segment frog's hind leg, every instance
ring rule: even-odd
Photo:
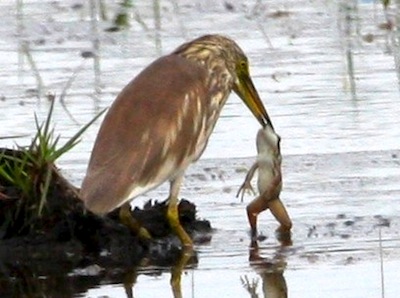
[[[271,212],[275,218],[280,224],[280,226],[276,231],[278,240],[280,240],[281,241],[283,245],[291,245],[291,235],[290,231],[292,227],[292,222],[284,205],[280,199],[276,198],[277,199],[271,200],[268,202],[268,206]]]
[[[257,198],[252,201],[248,204],[246,209],[249,222],[251,229],[251,235],[252,239],[258,238],[257,237],[257,220],[258,214],[267,209],[269,204],[263,197],[259,196]]]
[[[290,230],[292,226],[292,222],[284,205],[280,199],[278,198],[277,198],[272,200],[268,201],[268,207],[275,218],[280,224],[282,230]]]

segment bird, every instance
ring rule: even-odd
[[[202,36],[178,46],[174,51],[157,59],[144,69],[123,88],[109,108],[100,126],[91,154],[86,174],[81,185],[80,196],[87,209],[98,215],[104,215],[120,207],[120,219],[144,238],[152,237],[130,214],[130,203],[133,199],[151,190],[168,181],[170,185],[167,212],[167,218],[172,230],[178,237],[183,247],[193,247],[193,241],[180,224],[178,212],[179,194],[185,171],[190,165],[198,160],[204,151],[222,109],[232,91],[236,93],[252,113],[262,127],[272,124],[270,119],[250,76],[248,59],[237,43],[228,37],[216,33]]]

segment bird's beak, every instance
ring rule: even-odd
[[[273,126],[271,121],[254,85],[249,75],[245,74],[241,74],[238,78],[238,82],[234,84],[233,90],[234,90],[236,94],[240,97],[250,110],[262,126],[265,127],[269,124],[273,129]]]

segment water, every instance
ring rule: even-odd
[[[177,9],[174,1],[161,1],[161,31],[156,35],[152,4],[145,1],[135,2],[135,10],[141,17],[149,30],[133,20],[129,32],[105,33],[110,22],[97,22],[99,36],[100,72],[95,72],[94,60],[81,58],[81,52],[92,50],[94,37],[91,30],[89,7],[73,8],[76,1],[24,1],[18,18],[15,0],[0,2],[0,86],[0,136],[27,135],[17,140],[0,140],[2,147],[28,143],[35,130],[33,112],[43,119],[49,106],[45,94],[50,91],[60,97],[73,73],[80,69],[63,99],[74,121],[60,104],[56,106],[54,120],[57,130],[66,139],[92,118],[100,109],[109,105],[124,85],[161,53],[168,53],[184,41],[206,33],[218,33],[229,35],[239,43],[249,58],[254,82],[282,139],[282,150],[284,161],[284,187],[282,196],[294,223],[292,247],[281,248],[274,237],[275,222],[269,213],[261,214],[259,221],[260,229],[267,239],[260,243],[260,255],[273,263],[254,267],[249,264],[249,238],[244,206],[252,197],[247,195],[243,204],[234,196],[254,158],[257,123],[238,98],[233,94],[227,103],[202,159],[189,170],[181,196],[196,201],[200,217],[210,220],[215,230],[211,243],[196,247],[200,261],[195,268],[185,270],[182,276],[183,297],[250,297],[241,280],[246,277],[249,281],[258,280],[256,291],[259,297],[265,297],[262,284],[267,288],[271,277],[285,280],[290,297],[381,297],[383,287],[385,297],[395,297],[400,290],[397,282],[400,246],[399,225],[400,130],[399,77],[396,71],[395,57],[399,50],[394,47],[392,33],[378,28],[385,20],[382,8],[370,1],[276,1],[267,4],[261,1],[233,2],[233,9],[227,9],[222,1],[180,1]],[[134,269],[138,276],[133,290],[135,297],[173,297],[169,284],[170,268],[144,268]],[[100,121],[87,132],[74,150],[62,157],[58,164],[65,174],[74,184],[79,185],[84,174],[92,146]],[[126,297],[121,281],[102,282],[88,290],[77,290],[75,295],[82,297]],[[140,206],[147,198],[165,198],[168,188],[164,185],[133,203]],[[379,240],[379,229],[382,234],[384,284],[382,288]],[[25,42],[29,42],[29,51],[35,67],[29,63],[29,56],[20,51]],[[393,3],[388,10],[389,18],[394,19],[400,14]],[[343,3],[357,4],[357,11],[349,11]],[[115,4],[106,2],[111,17]],[[76,282],[83,282],[87,277],[77,275]]]

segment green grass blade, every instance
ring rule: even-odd
[[[50,184],[52,178],[52,174],[51,167],[47,167],[44,182],[41,186],[41,195],[39,203],[38,212],[38,216],[41,217],[42,215],[43,208],[45,207],[49,190]]]
[[[55,160],[60,156],[71,149],[72,148],[77,144],[78,144],[80,140],[79,139],[82,134],[102,115],[104,114],[107,109],[104,109],[99,113],[89,122],[85,125],[73,136],[60,148],[54,153],[55,157],[54,160]]]

